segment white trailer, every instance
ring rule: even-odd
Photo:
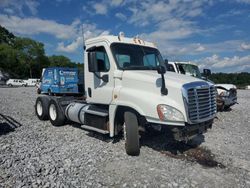
[[[140,131],[146,131],[150,128],[155,128],[159,130],[165,129],[169,131],[174,139],[178,141],[186,141],[199,134],[205,133],[207,129],[212,127],[212,123],[216,113],[216,109],[215,88],[213,84],[193,77],[166,72],[163,60],[160,53],[154,44],[135,38],[128,38],[121,35],[117,36],[102,36],[90,39],[85,42],[84,61],[85,99],[59,96],[61,97],[41,95],[37,97],[35,108],[38,119],[45,120],[49,119],[52,125],[59,126],[64,124],[68,120],[78,123],[87,129],[99,132],[103,134],[108,134],[111,138],[123,131],[125,142],[125,148],[128,155],[139,155],[140,151]]]

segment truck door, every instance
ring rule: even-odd
[[[99,46],[94,48],[92,51],[96,52],[97,67],[98,71],[94,73],[90,72],[87,71],[89,70],[85,70],[85,91],[87,98],[88,103],[111,104],[114,85],[113,76],[113,68],[115,67],[112,67],[110,62],[111,56],[111,52],[107,50],[109,50],[109,48],[105,49],[105,44],[104,42],[103,46]],[[105,76],[103,75],[108,75],[108,80],[109,81],[105,82],[99,77]],[[87,52],[87,56],[89,56],[89,52]],[[84,57],[88,59],[90,58],[86,57]],[[87,62],[89,61],[84,61]]]

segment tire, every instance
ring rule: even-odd
[[[8,84],[9,87],[13,87],[13,85],[12,84]]]
[[[53,95],[50,89],[48,91],[48,95],[51,96]]]
[[[49,119],[48,114],[49,98],[46,96],[40,96],[36,99],[35,108],[35,112],[37,116],[40,120],[47,120]]]
[[[63,111],[61,109],[56,101],[52,100],[50,100],[49,107],[49,117],[50,121],[53,126],[61,126],[65,124],[66,120],[66,118]]]
[[[41,94],[41,89],[38,88],[37,90],[37,94]]]
[[[125,111],[124,118],[125,121],[124,126],[124,131],[125,145],[126,153],[129,155],[133,156],[137,156],[141,153],[140,152],[139,135],[138,122],[136,114],[132,112],[128,111],[126,113]]]

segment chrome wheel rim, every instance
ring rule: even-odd
[[[56,107],[54,104],[51,104],[49,108],[49,113],[51,120],[54,120],[52,121],[56,120],[57,116]]]
[[[36,110],[37,108],[37,113],[40,117],[42,115],[43,111],[42,105],[41,101],[38,101],[37,103]]]

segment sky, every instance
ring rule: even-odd
[[[141,39],[155,43],[164,58],[170,61],[191,61],[197,63],[200,68],[209,68],[214,72],[250,72],[250,0],[138,0],[98,0],[100,1],[89,0],[0,0],[0,24],[18,36],[32,38],[45,44],[45,50],[47,55],[64,55],[68,57],[73,61],[83,63],[83,47],[82,32],[85,39],[101,35],[118,35],[120,31],[124,32],[126,37],[134,37],[138,35]]]

